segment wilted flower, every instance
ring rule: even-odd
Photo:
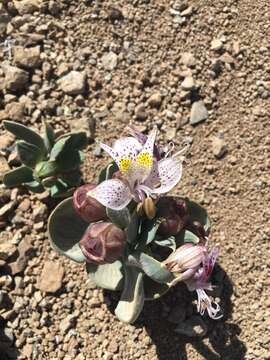
[[[122,255],[125,245],[126,241],[126,237],[125,232],[120,229],[111,223],[105,222],[98,222],[100,223],[91,224],[84,233],[83,237],[80,241],[80,247],[88,262],[98,264],[112,263],[118,259]]]
[[[175,199],[172,197],[164,197],[159,200],[158,205],[158,216],[164,219],[159,227],[158,232],[159,234],[164,235],[170,236],[178,234],[184,227],[186,225],[188,217],[188,213],[187,206],[185,201],[181,199]]]
[[[95,199],[86,194],[97,186],[93,184],[87,184],[82,186],[81,186],[74,192],[73,197],[73,205],[75,210],[78,214],[80,216],[87,222],[96,222],[101,220],[105,220],[107,218],[106,211],[105,207]]]
[[[111,155],[113,159],[116,163],[121,173],[121,178],[116,178],[104,181],[88,193],[91,196],[107,207],[115,210],[119,210],[127,206],[132,199],[139,203],[144,201],[148,197],[156,198],[160,194],[168,193],[180,180],[182,173],[183,150],[169,157],[170,152],[161,160],[159,154],[155,155],[155,140],[157,131],[154,129],[147,138],[138,132],[133,134],[136,137],[125,137],[116,141],[112,148],[104,144],[100,144],[102,148]]]
[[[206,250],[205,246],[199,245],[195,245],[191,243],[187,243],[177,248],[163,263],[169,271],[177,274],[177,278],[174,280],[172,285],[176,284],[177,282],[186,280],[193,276],[196,272],[203,259],[204,253]]]
[[[202,261],[202,266],[198,268],[194,275],[192,277],[185,281],[189,290],[192,291],[196,290],[198,296],[198,300],[197,307],[198,311],[202,316],[205,312],[206,309],[209,316],[213,319],[218,319],[222,317],[222,314],[218,315],[220,311],[220,307],[218,303],[214,301],[215,300],[206,294],[205,290],[209,290],[209,291],[213,290],[212,283],[208,282],[214,267],[219,252],[218,247],[214,247],[208,254],[205,250]]]

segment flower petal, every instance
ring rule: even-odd
[[[153,193],[159,194],[168,192],[180,181],[182,174],[182,162],[178,159],[171,157],[170,158],[166,158],[158,162],[158,174],[160,185],[157,189],[153,189]]]
[[[111,179],[101,183],[94,189],[88,192],[88,195],[94,198],[98,201],[104,206],[114,210],[120,210],[124,208],[131,201],[132,197],[131,193],[127,185],[122,182],[121,180],[117,179]]]
[[[136,139],[143,145],[146,143],[147,139],[147,135],[144,134],[138,130],[135,126],[131,125],[129,125],[128,128],[128,130],[131,136],[132,136]]]

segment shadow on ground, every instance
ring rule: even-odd
[[[159,360],[188,360],[186,348],[187,343],[206,360],[245,360],[246,347],[239,337],[241,330],[239,326],[232,323],[231,318],[233,310],[233,305],[231,299],[233,292],[233,286],[228,276],[220,266],[216,266],[213,276],[213,283],[217,285],[220,289],[221,306],[224,314],[223,318],[219,320],[211,320],[205,314],[203,319],[208,329],[206,335],[202,337],[190,337],[177,334],[174,330],[176,325],[167,321],[168,316],[163,316],[164,312],[164,308],[169,310],[177,305],[178,300],[181,293],[179,306],[191,309],[189,305],[194,298],[194,294],[187,292],[185,285],[180,284],[159,300],[146,302],[142,313],[134,325],[137,327],[144,327],[148,333],[156,347],[157,354]],[[187,313],[187,318],[193,314]]]
[[[4,330],[4,324],[5,323],[0,320],[0,359],[3,360],[15,360],[18,358],[19,354],[18,350],[15,348],[13,336],[13,335],[5,332],[8,330]]]

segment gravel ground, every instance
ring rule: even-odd
[[[159,139],[164,144],[173,140],[176,147],[181,147],[186,140],[192,144],[183,176],[176,193],[193,198],[207,208],[212,220],[211,243],[220,243],[221,253],[213,279],[219,286],[217,292],[225,315],[220,321],[197,317],[194,298],[182,284],[176,287],[160,300],[147,303],[139,319],[132,325],[121,324],[115,317],[113,311],[118,294],[99,290],[89,281],[83,268],[61,257],[49,248],[46,232],[47,217],[55,204],[45,195],[30,195],[24,189],[0,190],[0,359],[74,360],[185,360],[243,360],[270,360],[270,268],[269,263],[270,215],[267,204],[270,200],[270,124],[270,6],[267,0],[209,1],[122,0],[108,2],[85,0],[16,1],[1,0],[0,8],[0,120],[9,119],[40,129],[45,118],[59,131],[87,129],[90,140],[84,171],[86,180],[93,180],[108,158],[93,141],[99,139],[109,143],[124,133],[126,125],[131,121],[146,132],[156,123],[159,128]],[[0,127],[0,176],[16,163],[16,154],[6,151],[15,140]],[[174,332],[177,324],[181,334]]]

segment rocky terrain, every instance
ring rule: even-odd
[[[123,133],[127,124],[131,121],[146,133],[157,123],[161,143],[166,144],[171,141],[180,149],[184,142],[192,144],[177,193],[193,198],[207,208],[212,220],[211,243],[219,243],[221,248],[219,263],[214,276],[224,315],[221,320],[215,321],[197,316],[194,296],[181,284],[160,300],[147,303],[139,319],[132,325],[121,324],[112,313],[117,295],[97,289],[88,279],[83,267],[62,258],[50,248],[46,232],[47,217],[57,202],[48,199],[48,194],[30,194],[24,189],[7,189],[0,184],[0,359],[74,360],[202,360],[266,360],[270,358],[270,241],[270,122],[270,5],[268,0],[220,0],[215,2],[208,0],[126,0],[110,1],[88,0],[2,0],[0,6],[0,181],[7,170],[19,164],[13,145],[15,139],[2,128],[1,121],[10,119],[41,130],[44,118],[60,133],[70,130],[86,130],[90,139],[83,169],[85,180],[92,181],[108,159],[94,140],[101,139],[109,144]]]

